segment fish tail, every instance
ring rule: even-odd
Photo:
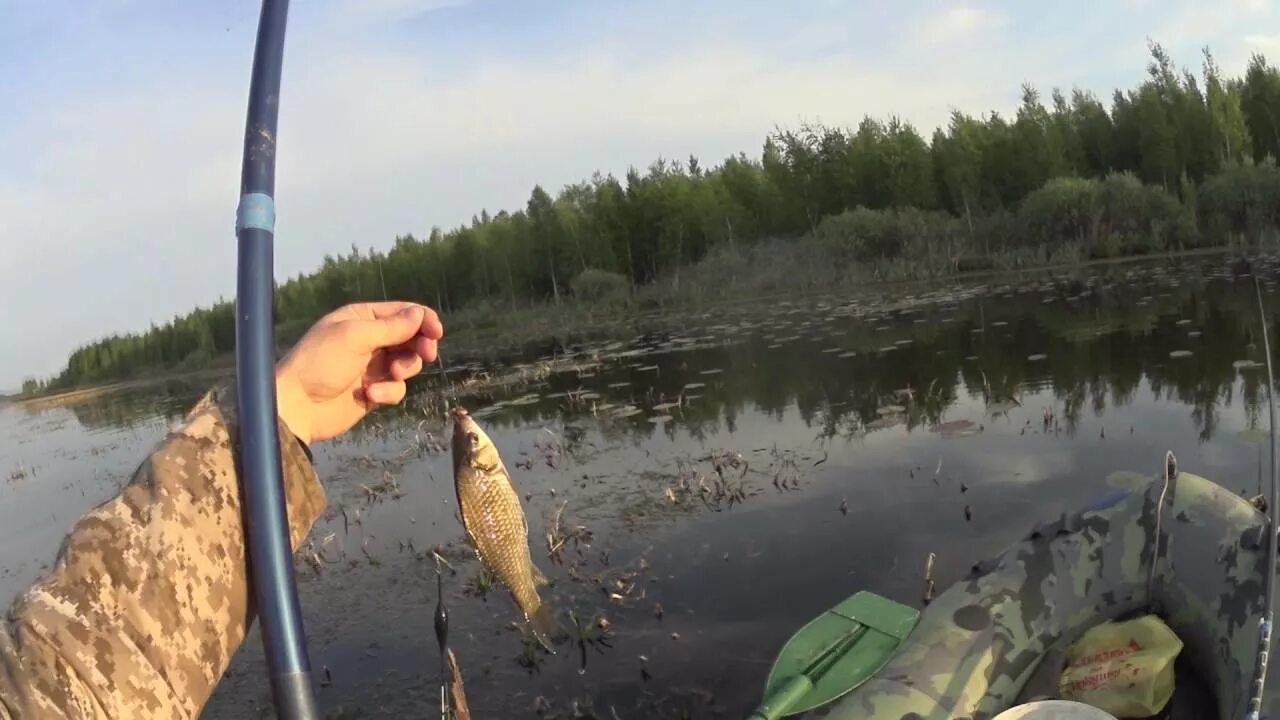
[[[543,586],[549,584],[549,580],[541,570],[535,565],[531,565],[533,579],[535,586]]]
[[[556,652],[553,644],[554,640],[564,637],[564,631],[555,620],[547,604],[540,604],[528,618],[528,625],[534,636],[546,651],[552,654]]]

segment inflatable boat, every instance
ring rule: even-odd
[[[785,646],[770,675],[763,703],[752,718],[771,718],[797,714],[843,720],[987,720],[1030,700],[1053,697],[1065,647],[1099,623],[1147,613],[1158,614],[1185,644],[1180,659],[1211,694],[1199,711],[1185,716],[1234,720],[1249,717],[1254,674],[1259,660],[1259,624],[1266,614],[1267,519],[1260,499],[1250,501],[1203,477],[1171,467],[1155,479],[1119,473],[1119,487],[1090,506],[1034,527],[1029,534],[994,558],[974,564],[966,577],[943,592],[921,612],[869,593],[859,593],[806,626]],[[1261,717],[1280,718],[1280,697],[1271,683],[1262,697]]]

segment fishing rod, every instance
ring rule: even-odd
[[[1267,396],[1269,412],[1271,457],[1270,462],[1270,495],[1267,508],[1269,519],[1267,538],[1268,542],[1265,571],[1266,575],[1263,615],[1259,622],[1258,652],[1256,659],[1251,695],[1246,716],[1247,720],[1256,720],[1260,717],[1266,679],[1273,626],[1277,568],[1278,537],[1275,519],[1280,508],[1280,481],[1277,472],[1277,436],[1275,400],[1273,396],[1275,381],[1273,371],[1267,324],[1260,283],[1255,272],[1254,276],[1267,374]]]
[[[440,714],[441,720],[451,720],[452,714],[448,694],[448,614],[444,603],[443,576],[441,570],[437,564],[437,581],[438,599],[434,619],[434,628],[440,653]]]
[[[244,477],[244,498],[248,552],[276,713],[283,720],[311,720],[318,718],[294,572],[283,481],[274,370],[275,361],[273,248],[275,217],[274,193],[278,111],[288,0],[263,0],[254,53],[244,140],[239,204],[236,215],[238,250],[236,309],[236,366],[240,461]]]

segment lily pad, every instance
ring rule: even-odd
[[[1031,362],[1038,362],[1047,359],[1047,354],[1039,353],[1027,355],[1027,360]]]
[[[1238,438],[1248,443],[1260,445],[1269,442],[1270,435],[1267,431],[1257,428],[1250,428],[1237,433]]]
[[[673,418],[669,415],[662,414],[649,417],[648,420],[650,423],[657,424],[662,424],[671,421]]]
[[[699,382],[691,382],[685,384],[684,389],[687,390],[697,389],[705,387],[705,383]]]
[[[844,359],[855,357],[858,353],[851,351],[841,353],[836,357]]]
[[[710,369],[704,370],[698,374],[705,376],[716,375],[722,373],[724,369],[718,368],[714,368]]]
[[[632,384],[628,381],[623,381],[619,382],[615,382],[608,385],[609,388],[616,389],[627,387]]]
[[[939,433],[945,439],[964,437],[978,433],[978,425],[970,420],[964,419],[941,423],[933,427],[932,430]]]
[[[1176,322],[1177,326],[1181,326],[1190,325],[1193,321],[1189,319],[1181,319]]]
[[[905,408],[900,405],[886,405],[877,408],[877,413],[882,416],[898,415],[905,412]]]
[[[681,403],[677,402],[664,402],[652,406],[652,410],[660,412],[679,407]]]
[[[645,372],[650,371],[657,371],[659,366],[655,365],[646,365],[644,366],[636,367],[637,371]]]
[[[866,430],[877,430],[889,428],[901,424],[901,417],[891,416],[881,417],[866,424]]]
[[[1118,489],[1125,490],[1135,490],[1145,486],[1147,483],[1151,482],[1151,478],[1135,472],[1127,471],[1120,471],[1109,474],[1105,481],[1108,486]]]
[[[1174,359],[1190,357],[1195,353],[1189,350],[1174,350],[1169,353],[1169,357]]]
[[[1233,368],[1239,370],[1245,370],[1256,369],[1265,367],[1265,364],[1249,359],[1241,360],[1233,362]]]
[[[1004,400],[986,404],[986,409],[988,413],[994,415],[1008,412],[1017,407],[1019,407],[1018,404],[1010,400]]]
[[[613,417],[620,418],[630,417],[641,413],[641,410],[633,406],[624,406],[617,409],[613,412]]]

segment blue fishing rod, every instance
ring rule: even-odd
[[[287,720],[311,720],[318,718],[293,566],[283,480],[275,382],[273,241],[275,218],[274,193],[278,109],[288,0],[263,0],[253,61],[243,152],[240,197],[236,215],[238,250],[236,309],[236,360],[240,463],[244,481],[243,501],[249,560],[277,717]]]

